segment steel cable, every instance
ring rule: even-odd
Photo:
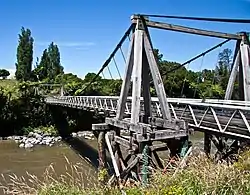
[[[122,79],[121,75],[116,62],[115,58],[113,56],[113,60],[117,71],[119,75],[120,79]]]
[[[214,18],[198,17],[193,17],[179,16],[163,15],[157,15],[151,14],[153,15],[147,14],[140,14],[141,16],[152,17],[163,18],[176,19],[193,20],[204,21],[217,22],[234,23],[250,23],[250,19],[237,19],[221,18]]]
[[[130,26],[125,33],[119,42],[116,46],[115,48],[108,58],[104,63],[101,68],[98,72],[92,79],[89,84],[85,87],[84,86],[83,92],[90,86],[103,71],[109,64],[111,60],[116,53],[118,49],[119,49],[130,33],[135,28],[135,24],[131,24]]]

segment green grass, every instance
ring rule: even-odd
[[[224,163],[216,164],[202,155],[195,157],[190,157],[185,168],[177,171],[174,176],[175,169],[164,174],[158,170],[155,171],[151,179],[150,183],[147,187],[143,187],[137,184],[127,184],[119,187],[108,187],[97,182],[91,186],[84,185],[86,180],[93,184],[93,177],[91,180],[91,175],[84,174],[84,169],[79,165],[73,165],[66,159],[68,163],[64,175],[57,176],[52,165],[46,170],[42,181],[35,176],[27,173],[26,181],[22,177],[18,177],[14,175],[9,176],[11,181],[2,185],[2,188],[8,191],[9,194],[29,194],[52,195],[82,195],[97,194],[114,195],[122,194],[121,190],[128,195],[164,195],[168,194],[187,195],[194,195],[201,194],[205,195],[209,194],[238,195],[245,195],[250,194],[250,150],[241,155],[238,162],[228,165]]]
[[[0,88],[2,86],[3,87],[16,85],[18,82],[17,80],[13,79],[1,79],[0,82]]]
[[[0,82],[0,87],[1,91],[2,91],[6,94],[11,94],[11,98],[15,98],[18,97],[18,81],[14,79],[1,79]]]

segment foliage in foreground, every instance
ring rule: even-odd
[[[239,161],[229,165],[223,163],[219,164],[216,164],[202,155],[195,157],[190,157],[186,168],[179,170],[174,175],[175,170],[169,172],[165,174],[161,172],[157,171],[153,174],[151,182],[148,187],[144,188],[138,185],[134,185],[119,187],[109,187],[98,184],[94,184],[93,179],[90,175],[84,174],[84,168],[79,164],[74,165],[67,161],[66,171],[65,175],[56,176],[55,171],[51,165],[45,172],[43,179],[39,180],[37,176],[28,174],[28,179],[20,178],[14,175],[9,176],[11,182],[0,186],[9,194],[34,194],[49,195],[74,194],[78,195],[101,194],[123,194],[132,195],[151,194],[149,195],[178,194],[192,195],[203,194],[228,194],[233,195],[250,194],[250,151],[248,151],[239,156]],[[92,186],[85,186],[86,180],[93,184]]]
[[[45,104],[44,99],[41,95],[37,94],[34,87],[34,83],[28,82],[17,82],[13,80],[1,80],[0,85],[0,121],[1,127],[0,136],[7,136],[15,134],[18,135],[23,135],[27,129],[50,125],[52,124],[51,115],[48,109]]]

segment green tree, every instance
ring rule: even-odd
[[[17,57],[16,70],[15,75],[17,80],[23,80],[25,81],[30,79],[31,72],[32,68],[33,54],[33,43],[34,41],[32,37],[31,38],[31,33],[30,29],[25,29],[23,26],[21,29],[21,34],[19,34],[19,43],[17,49]]]
[[[232,56],[232,52],[229,48],[225,49],[220,53],[219,54],[219,59],[218,64],[215,69],[215,77],[216,83],[222,86],[223,90],[226,90],[227,84],[229,79],[231,68]]]
[[[52,81],[54,80],[56,76],[63,73],[63,67],[61,66],[60,59],[60,54],[58,46],[52,42],[49,46],[47,52],[48,57],[49,61],[49,65],[47,69],[48,73],[49,80]]]
[[[97,74],[95,73],[87,73],[84,78],[84,82],[91,82]],[[97,76],[95,80],[95,81],[99,81],[103,78],[101,76]]]
[[[41,81],[45,79],[46,78],[48,78],[48,75],[49,71],[48,71],[50,64],[50,62],[47,50],[46,48],[43,52],[40,63],[37,66],[34,71],[37,76],[38,80]]]
[[[83,84],[83,80],[75,75],[71,73],[67,73],[69,74],[61,74],[57,75],[55,79],[55,83],[62,84],[64,86],[64,90],[67,96],[68,95],[75,95],[76,91],[81,89]]]
[[[6,79],[10,74],[10,72],[8,70],[4,69],[0,69],[0,77],[2,77],[2,79]]]
[[[41,81],[45,80],[52,83],[55,82],[56,76],[64,73],[64,72],[60,62],[60,54],[58,46],[52,42],[48,47],[48,48],[44,50],[42,55],[40,63],[37,66],[34,71],[37,76],[38,80]]]

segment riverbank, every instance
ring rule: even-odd
[[[35,129],[27,134],[28,135],[18,136],[10,136],[6,138],[1,138],[3,139],[12,140],[16,142],[19,146],[19,148],[32,148],[36,146],[37,145],[45,145],[50,147],[57,143],[58,142],[62,141],[62,137],[60,136],[58,136],[57,132],[53,130],[51,131],[44,131],[44,129],[50,129],[48,128],[37,128]],[[78,132],[74,132],[70,135],[73,137],[76,137],[85,139],[90,140],[94,140],[94,135],[92,132],[88,131],[80,131]]]

